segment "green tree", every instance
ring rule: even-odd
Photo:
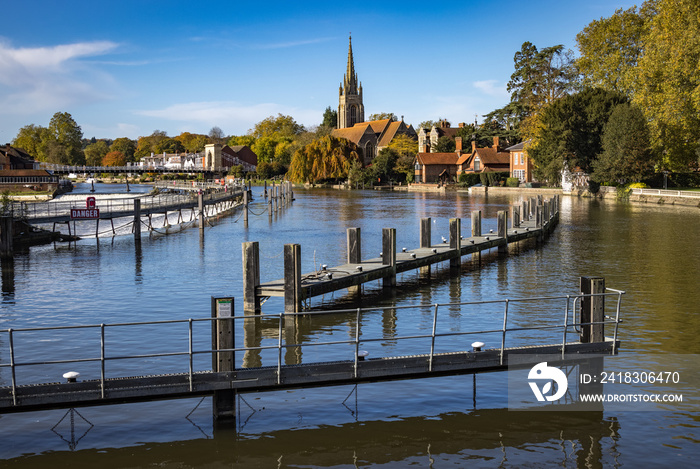
[[[456,148],[455,141],[451,138],[447,136],[443,136],[438,139],[436,144],[434,145],[433,152],[444,153],[448,153],[455,152]]]
[[[371,166],[373,178],[377,183],[387,183],[392,180],[396,179],[395,167],[399,156],[396,150],[386,147],[379,151],[378,155],[372,162]]]
[[[322,126],[327,127],[332,129],[337,127],[337,111],[328,106],[325,110],[323,114]]]
[[[111,150],[107,144],[104,140],[97,140],[96,142],[91,144],[87,146],[84,150],[86,165],[91,166],[100,166],[104,157]]]
[[[53,163],[75,165],[82,165],[85,161],[85,157],[82,150],[82,139],[83,135],[80,126],[75,122],[70,114],[65,112],[57,112],[53,116],[49,123],[48,130],[46,134],[47,154],[47,161]]]
[[[46,161],[46,142],[48,129],[44,127],[31,124],[21,128],[12,143],[14,146],[22,149],[39,161]]]
[[[270,163],[263,161],[259,161],[256,168],[256,173],[260,179],[268,179],[272,177],[272,167]]]
[[[547,181],[551,184],[558,184],[565,159],[570,169],[578,168],[590,173],[593,161],[602,150],[601,138],[604,126],[616,105],[626,102],[625,95],[597,88],[588,88],[578,93],[566,96],[549,105],[542,111],[540,119],[541,125],[532,143],[528,148],[528,153],[535,165],[534,172],[538,179]]]
[[[525,115],[520,124],[521,138],[525,139],[533,135],[537,126],[539,110],[577,88],[576,73],[572,52],[564,50],[563,45],[557,45],[539,50],[531,42],[525,42],[514,56],[514,71],[507,86],[508,91],[511,92],[511,103],[519,103]]]
[[[639,182],[653,175],[656,162],[650,150],[650,141],[647,123],[640,109],[633,105],[626,103],[615,106],[604,128],[602,139],[602,145],[603,151],[593,165],[593,171],[591,178],[598,183],[611,182]]]
[[[120,151],[124,156],[127,162],[135,162],[136,142],[126,137],[121,137],[116,139],[115,139],[109,148],[110,151]]]
[[[292,159],[287,175],[291,181],[302,183],[307,182],[316,183],[322,180],[347,178],[352,161],[360,161],[356,145],[348,140],[335,137],[329,135],[315,140],[296,151]]]
[[[368,119],[368,121],[383,120],[388,119],[393,122],[393,121],[397,121],[397,116],[393,113],[374,113],[376,114],[371,114]]]
[[[277,117],[271,116],[256,124],[253,129],[250,129],[248,133],[257,139],[264,137],[289,137],[293,138],[305,130],[303,125],[299,124],[290,116],[285,116],[280,113]]]
[[[180,153],[184,151],[184,147],[181,142],[173,138],[166,138],[159,141],[154,147],[154,153]]]
[[[243,145],[247,146],[252,149],[255,142],[255,138],[251,135],[244,135],[242,136],[231,136],[228,140],[227,144],[232,147],[235,146],[239,146]]]

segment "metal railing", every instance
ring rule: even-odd
[[[663,196],[677,197],[688,198],[700,198],[700,191],[685,191],[675,190],[659,189],[637,188],[633,188],[631,193],[634,194],[644,195]]]
[[[39,165],[40,169],[69,174],[72,173],[76,174],[113,173],[145,173],[149,172],[158,173],[193,173],[216,172],[228,172],[232,167],[225,166],[213,168],[205,168],[201,166],[181,168],[169,167],[162,165],[148,165],[106,166],[84,166],[64,165],[41,162]]]
[[[175,210],[184,205],[191,206],[197,204],[196,195],[188,194],[162,194],[155,196],[148,195],[137,197],[104,199],[100,198],[96,202],[96,207],[100,209],[101,218],[109,218],[113,215],[118,216],[126,216],[134,211],[134,199],[138,198],[141,202],[141,211]],[[40,219],[44,220],[52,218],[69,217],[72,209],[80,209],[85,208],[85,201],[79,200],[62,201],[58,200],[46,202],[12,202],[7,211],[9,215],[24,218],[29,220]],[[241,187],[228,191],[219,190],[215,192],[209,191],[204,194],[204,204],[210,204],[228,198],[237,191],[242,191]],[[86,193],[86,197],[91,195]]]
[[[113,361],[182,356],[187,356],[189,365],[187,372],[189,379],[189,390],[193,391],[194,367],[194,356],[204,354],[211,355],[219,353],[277,350],[277,383],[281,383],[283,350],[304,347],[350,345],[354,355],[354,377],[358,377],[358,362],[360,358],[360,345],[390,340],[395,343],[399,341],[422,339],[430,339],[430,347],[422,352],[413,352],[414,355],[427,355],[429,360],[428,371],[432,371],[437,341],[442,338],[494,334],[500,335],[500,346],[492,348],[499,351],[501,366],[504,359],[508,334],[526,331],[555,331],[559,328],[561,335],[561,354],[563,358],[567,345],[567,335],[577,332],[581,326],[600,324],[610,324],[614,326],[612,341],[612,354],[614,354],[619,330],[622,296],[626,292],[608,288],[605,293],[542,297],[424,305],[396,306],[380,308],[363,308],[314,312],[269,314],[212,318],[155,321],[31,328],[18,328],[0,329],[0,337],[6,333],[10,362],[0,363],[0,370],[10,368],[13,405],[17,405],[16,396],[17,387],[28,383],[19,383],[15,372],[21,367],[99,362],[101,395],[105,398],[105,382],[107,378],[106,364]],[[20,334],[42,331],[66,331],[79,329],[98,330],[100,349],[99,357],[72,359],[37,360],[20,362],[16,360],[18,353],[16,339]],[[278,320],[277,345],[215,349],[213,345],[209,348],[194,350],[193,327],[195,323],[211,323],[215,321],[236,321],[260,318]],[[167,324],[184,324],[187,328],[187,338],[186,350],[174,352],[108,355],[106,344],[107,331],[116,328]],[[430,333],[387,337],[363,337],[360,330],[363,314],[389,310],[428,309],[432,309],[432,325]],[[322,315],[343,315],[345,320],[354,319],[355,327],[353,338],[344,340],[320,341],[298,344],[283,343],[284,322],[297,316],[312,317]],[[501,304],[503,308],[502,320],[493,328],[474,331],[459,331],[437,332],[439,312],[445,309]],[[509,310],[513,304],[552,301],[564,302],[563,322],[557,324],[555,318],[549,318],[554,324],[514,327],[509,324]],[[603,321],[582,323],[576,321],[575,306],[585,297],[613,297],[615,301],[613,316],[605,316]],[[41,353],[48,356],[51,352],[44,348]],[[114,376],[110,378],[122,378],[125,376]],[[85,347],[87,343],[83,338],[82,343]],[[154,374],[149,370],[145,374]]]

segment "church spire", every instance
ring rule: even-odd
[[[350,35],[349,40],[349,48],[348,55],[347,68],[345,76],[344,83],[345,92],[348,93],[357,94],[357,78],[354,67],[354,62],[352,50],[352,41]]]
[[[359,82],[354,67],[354,61],[352,47],[352,38],[350,34],[348,53],[347,66],[343,81],[339,89],[338,128],[340,129],[350,127],[359,122],[364,122],[364,109],[362,93],[362,86]]]

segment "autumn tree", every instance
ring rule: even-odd
[[[200,152],[204,150],[206,144],[210,142],[211,137],[205,135],[199,134],[195,134],[188,132],[183,132],[174,139],[179,141],[184,151],[192,153]],[[211,143],[221,143],[218,138],[216,141],[211,141]]]
[[[590,87],[598,87],[624,93],[631,99],[636,85],[636,67],[644,49],[644,42],[652,12],[647,2],[639,11],[636,6],[626,10],[618,9],[610,18],[601,18],[590,23],[576,36],[577,45],[580,55],[576,62],[577,67],[582,76],[583,84]]]
[[[649,30],[644,42],[644,52],[638,63],[638,85],[632,101],[641,108],[649,122],[653,145],[658,153],[662,154],[664,167],[673,170],[688,170],[690,166],[698,167],[698,154],[700,150],[700,59],[700,3],[696,0],[659,0],[654,3],[657,12],[650,21]]]
[[[116,139],[115,139],[109,148],[110,151],[120,151],[124,156],[127,162],[135,162],[136,142],[126,137],[121,137]]]
[[[102,161],[102,166],[126,166],[126,160],[125,156],[122,152],[118,151],[109,151],[104,157]]]
[[[348,140],[335,137],[329,135],[316,140],[296,151],[292,159],[287,176],[294,182],[303,183],[307,182],[316,183],[323,180],[347,178],[352,161],[360,162],[357,146]]]
[[[137,160],[143,157],[148,156],[152,153],[162,153],[158,149],[160,142],[168,138],[166,131],[155,130],[150,136],[143,136],[138,138],[137,143],[137,148],[135,154]]]

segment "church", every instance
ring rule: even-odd
[[[402,134],[407,135],[417,140],[417,134],[411,125],[406,125],[402,118],[400,122],[387,119],[365,122],[364,117],[363,91],[361,82],[359,82],[355,71],[351,37],[350,37],[346,72],[339,88],[339,101],[337,127],[331,134],[336,137],[344,138],[353,142],[362,150],[363,162],[365,166],[371,163],[380,150],[388,146],[395,136]]]

